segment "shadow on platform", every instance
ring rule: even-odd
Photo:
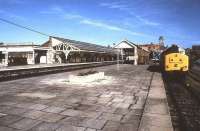
[[[151,72],[161,72],[161,69],[159,65],[148,65],[150,66],[146,69],[149,70]]]

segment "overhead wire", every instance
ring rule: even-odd
[[[47,34],[36,30],[29,27],[18,24],[9,20],[3,19],[5,18],[0,18],[0,21],[13,25],[18,27],[21,28],[28,30],[32,32],[34,32],[41,35],[49,37],[50,35]]]

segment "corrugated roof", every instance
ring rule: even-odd
[[[92,51],[101,52],[112,53],[110,52],[114,53],[114,49],[103,46],[90,43],[84,42],[73,40],[63,38],[57,37],[51,37],[55,39],[56,39],[65,43],[67,43],[71,44],[71,45],[76,47],[80,49],[81,50]]]

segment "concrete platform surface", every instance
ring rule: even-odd
[[[119,65],[111,65],[113,66],[108,66],[61,73],[9,81],[0,83],[0,131],[78,131],[137,131],[140,126],[140,131],[171,131],[172,128],[164,90],[162,80],[160,74],[154,74],[152,85],[146,102],[146,99],[151,81],[151,77],[153,73],[147,70],[148,66]],[[75,83],[70,83],[68,80],[69,75],[87,71],[90,70],[104,71],[106,77],[101,80],[88,83],[77,84]]]
[[[161,78],[162,78],[160,73],[154,73],[152,80],[152,81],[146,103],[144,109],[144,113],[143,113],[139,129],[139,131],[173,131],[170,114],[167,101],[166,94],[163,82]]]

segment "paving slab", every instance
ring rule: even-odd
[[[35,104],[31,106],[30,105],[29,109],[40,110],[42,110],[48,107],[47,105],[39,104]]]
[[[96,129],[88,128],[84,131],[98,131]]]
[[[136,126],[138,126],[139,122],[140,122],[141,116],[140,115],[132,114],[128,113],[128,114],[124,116],[121,122],[124,123],[129,123],[130,125],[130,123]]]
[[[83,111],[71,109],[68,109],[66,110],[61,113],[60,114],[68,116],[80,116],[82,112]]]
[[[138,127],[136,125],[129,123],[131,124],[121,124],[118,130],[119,131],[137,131]]]
[[[100,117],[97,119],[101,119],[115,121],[121,121],[121,120],[123,116],[118,114],[106,113],[102,113]]]
[[[117,108],[115,112],[114,113],[121,115],[125,115],[131,111],[128,109]]]
[[[2,105],[6,106],[4,105],[8,106],[12,106],[18,104],[14,102],[11,102],[7,101],[9,102],[4,101],[6,102],[2,102],[0,103],[1,107]]]
[[[22,119],[24,118],[19,116],[13,115],[7,115],[5,116],[0,118],[0,125],[7,126],[13,123]]]
[[[26,108],[26,109],[33,105],[35,105],[35,103],[17,103],[11,106],[22,108]]]
[[[47,108],[46,108],[42,111],[53,113],[59,113],[65,110],[65,108],[52,106]]]
[[[60,123],[64,125],[68,125],[77,126],[81,126],[82,125],[84,121],[88,120],[88,118],[82,117],[67,117],[63,119],[58,123]]]
[[[27,118],[25,118],[23,119],[18,121],[10,125],[7,126],[17,129],[26,130],[27,130],[32,128],[37,125],[41,123],[41,121],[31,119]]]
[[[25,117],[33,119],[37,119],[47,114],[47,113],[41,111],[35,110],[31,110],[27,112],[26,111],[23,115],[22,113],[22,116]]]
[[[30,110],[28,109],[15,107],[13,107],[5,111],[6,114],[17,115],[21,115],[26,112]]]
[[[40,116],[38,120],[44,121],[47,122],[56,122],[60,121],[60,120],[65,118],[66,116],[58,114],[52,113],[45,113],[47,114],[41,116],[41,118]]]
[[[7,113],[3,113],[11,109],[12,108],[14,107],[6,105],[1,105],[0,107],[0,111],[2,115]]]
[[[8,127],[4,126],[0,126],[0,131],[20,131],[20,130]]]
[[[86,131],[86,128],[84,127],[78,127],[70,125],[63,125],[59,128],[55,130],[58,131]]]
[[[105,125],[103,129],[101,130],[106,131],[117,131],[118,130],[120,126],[120,122],[108,121]]]
[[[103,112],[95,111],[85,111],[83,112],[78,116],[83,117],[91,118],[95,119],[99,117],[102,113]]]
[[[81,123],[81,126],[94,129],[102,129],[106,123],[108,121],[106,120],[101,120],[93,119],[89,119],[82,122],[84,123]]]
[[[51,123],[43,122],[34,127],[27,131],[54,131],[60,127],[62,125],[55,123]]]

